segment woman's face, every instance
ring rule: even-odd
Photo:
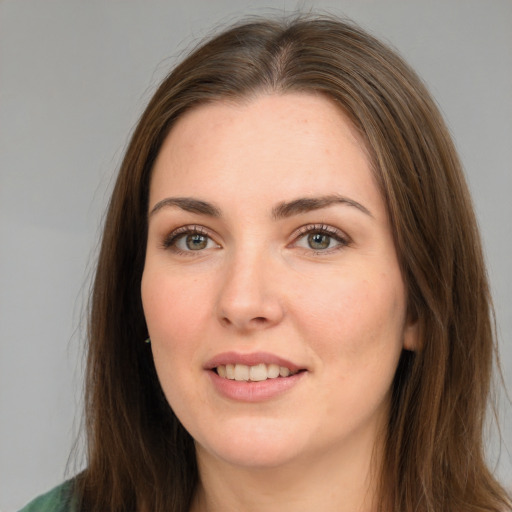
[[[392,381],[402,349],[414,347],[415,330],[406,317],[406,297],[385,205],[375,182],[365,150],[349,120],[327,98],[308,94],[263,95],[240,104],[218,102],[194,109],[179,120],[165,140],[154,167],[150,189],[147,253],[142,281],[142,298],[158,377],[169,404],[195,440],[199,459],[221,461],[248,467],[272,467],[300,461],[310,463],[318,457],[351,457],[352,461],[367,460],[379,435],[385,427]]]

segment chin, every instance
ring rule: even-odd
[[[288,464],[295,459],[301,451],[302,442],[290,432],[285,429],[269,429],[261,427],[241,430],[237,433],[229,432],[215,438],[211,437],[211,443],[206,439],[201,442],[196,441],[196,448],[199,458],[203,454],[207,454],[234,466],[257,469],[274,468]]]
[[[275,449],[267,445],[263,447],[259,446],[255,447],[243,447],[239,449],[230,448],[225,450],[217,450],[210,454],[230,465],[242,468],[251,469],[270,469],[285,466],[294,460],[293,454],[289,450]]]

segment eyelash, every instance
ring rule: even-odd
[[[342,249],[350,244],[350,239],[338,229],[325,224],[308,224],[297,229],[292,236],[293,240],[291,247],[296,246],[299,241],[306,236],[314,233],[325,235],[339,243],[335,247],[318,250],[311,248],[301,248],[308,253],[312,253],[316,255],[328,254],[335,251]],[[185,251],[177,247],[177,243],[182,237],[190,235],[198,235],[203,236],[216,243],[207,230],[203,226],[197,225],[187,225],[178,228],[165,237],[162,244],[162,249],[171,250],[179,255],[194,256],[194,252],[201,252],[201,250],[195,251],[191,250]]]
[[[194,252],[202,252],[200,251],[191,251],[193,250],[185,251],[178,248],[176,244],[183,237],[189,235],[198,235],[203,236],[213,241],[214,241],[207,230],[203,226],[195,225],[186,225],[178,228],[165,237],[162,244],[162,249],[171,250],[177,254],[188,256],[194,256]]]
[[[335,251],[342,249],[350,244],[350,239],[340,230],[332,226],[324,224],[310,224],[299,227],[293,235],[293,245],[297,245],[298,241],[299,241],[306,236],[315,233],[326,235],[340,244],[333,247],[320,250],[311,248],[305,249],[308,253],[312,253],[316,255],[322,255],[329,254]]]

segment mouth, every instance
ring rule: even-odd
[[[234,351],[218,354],[205,364],[204,368],[211,378],[210,380],[215,390],[223,397],[236,402],[253,403],[276,399],[300,385],[310,370],[306,367],[268,352],[243,353]]]
[[[288,360],[273,354],[265,352],[261,352],[246,354],[235,352],[229,352],[218,355],[212,359],[205,365],[205,369],[213,372],[220,378],[233,381],[250,382],[260,382],[268,380],[285,379],[308,370]]]
[[[219,365],[212,369],[218,376],[224,379],[251,382],[259,382],[271,379],[276,379],[289,377],[305,370],[295,370],[287,367],[272,363],[268,364],[264,363],[261,363],[251,366],[243,364],[233,364]]]

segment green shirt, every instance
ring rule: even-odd
[[[71,480],[64,483],[45,494],[38,497],[23,508],[18,512],[77,512],[76,504],[71,492],[73,481]]]

